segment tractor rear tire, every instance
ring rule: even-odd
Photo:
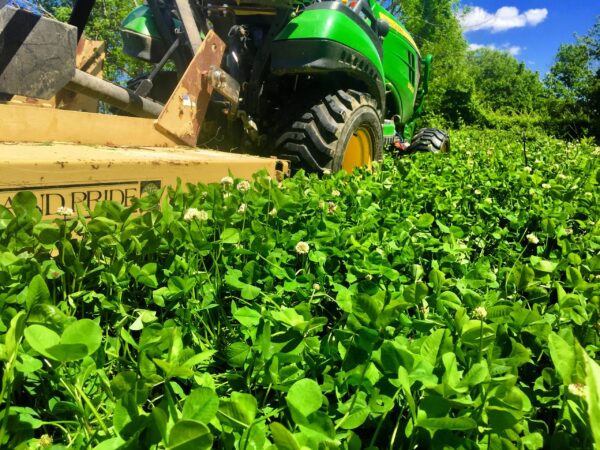
[[[425,128],[417,131],[412,140],[409,150],[414,151],[422,151],[436,153],[446,153],[450,151],[450,139],[448,134],[444,131],[434,128]]]
[[[333,93],[324,95],[315,100],[303,101],[292,108],[289,124],[278,137],[275,146],[278,150],[278,156],[283,159],[289,159],[292,163],[292,169],[302,168],[309,172],[322,173],[326,171],[335,172],[341,170],[352,172],[355,168],[366,166],[370,168],[373,161],[381,161],[383,144],[382,125],[376,102],[367,94],[352,90],[339,90]]]

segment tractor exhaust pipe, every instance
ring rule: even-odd
[[[118,108],[123,111],[139,117],[152,118],[157,118],[162,111],[163,105],[138,95],[132,91],[101,79],[80,70],[76,69],[73,78],[64,88],[110,104]]]

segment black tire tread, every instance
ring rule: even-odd
[[[294,120],[287,130],[274,142],[281,158],[286,157],[303,168],[309,171],[322,173],[333,160],[336,145],[346,121],[352,111],[361,106],[370,106],[377,110],[377,104],[369,95],[353,90],[338,90],[313,102],[312,106],[300,105],[296,117],[300,114],[300,119]]]
[[[445,131],[435,128],[425,128],[418,130],[414,135],[410,147],[410,151],[421,151],[437,153],[438,152],[450,152],[450,137]]]

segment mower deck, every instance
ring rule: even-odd
[[[65,142],[89,145],[99,145],[113,147],[174,147],[178,145],[175,141],[156,130],[154,126],[154,120],[150,119],[73,111],[58,109],[42,106],[35,100],[29,105],[26,98],[24,104],[0,104],[0,142],[32,142],[36,143]]]
[[[272,177],[281,176],[282,163],[278,160],[216,151],[181,148],[135,148],[123,149],[67,144],[52,144],[0,143],[0,204],[9,207],[14,195],[20,191],[32,191],[38,199],[38,206],[46,217],[53,217],[59,207],[64,206],[74,209],[78,203],[93,209],[98,201],[109,200],[116,201],[126,207],[131,205],[132,199],[165,186],[176,186],[178,178],[184,183],[204,183],[217,182],[231,173],[235,176],[250,179],[255,172],[265,169]]]
[[[0,105],[0,205],[10,206],[13,196],[20,191],[32,191],[38,199],[38,206],[46,217],[53,217],[60,206],[74,208],[80,203],[92,209],[98,201],[111,200],[129,207],[133,198],[165,186],[176,186],[178,178],[184,183],[204,183],[217,182],[230,173],[237,177],[250,179],[254,173],[264,169],[273,177],[280,177],[288,171],[288,163],[275,159],[187,147],[180,147],[171,139],[156,130],[152,119],[145,119],[78,112],[20,105]]]

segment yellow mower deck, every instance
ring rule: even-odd
[[[38,205],[46,217],[54,216],[59,206],[74,208],[78,203],[93,208],[98,201],[112,200],[129,207],[132,198],[167,185],[174,186],[179,178],[183,183],[216,182],[231,173],[236,177],[251,178],[252,174],[264,169],[273,177],[280,177],[289,170],[286,162],[275,159],[185,147],[178,147],[174,141],[154,129],[154,120],[87,113],[19,105],[0,105],[0,205],[10,206],[12,197],[19,191],[33,191],[38,199]]]
[[[45,216],[53,217],[60,206],[74,208],[78,203],[93,208],[98,201],[112,200],[130,207],[132,199],[167,185],[175,186],[179,177],[184,183],[217,182],[231,171],[236,176],[249,179],[257,171],[265,169],[273,176],[277,175],[277,160],[207,150],[142,148],[120,149],[67,144],[5,144],[0,144],[0,204],[10,207],[12,197],[19,191],[32,191],[38,199],[38,205]]]

